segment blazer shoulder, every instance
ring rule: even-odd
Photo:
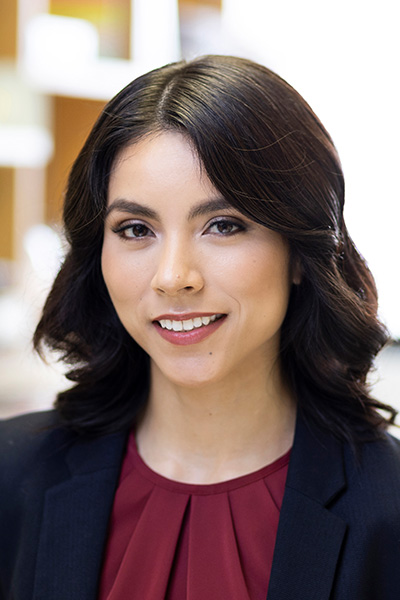
[[[386,522],[391,530],[396,529],[396,535],[400,537],[400,440],[386,433],[383,438],[372,442],[367,442],[362,445],[360,456],[357,460],[348,453],[346,461],[347,481],[347,493],[357,506],[359,520],[374,521],[382,526]]]
[[[57,426],[59,423],[59,417],[57,411],[53,409],[44,411],[32,412],[18,415],[10,418],[0,419],[0,440],[3,441],[6,436],[18,437],[32,434],[35,435],[41,430],[51,427]]]
[[[382,438],[372,442],[365,443],[362,448],[360,469],[360,473],[364,472],[366,476],[371,476],[381,481],[387,478],[395,480],[400,488],[400,440],[385,432]]]
[[[8,480],[19,479],[24,473],[28,473],[33,464],[37,464],[47,456],[70,446],[73,435],[62,427],[57,412],[53,410],[49,411],[30,413],[0,421],[0,478]]]

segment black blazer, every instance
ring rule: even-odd
[[[384,441],[363,444],[359,464],[348,446],[315,430],[298,417],[296,431],[280,518],[267,600],[400,600],[400,443],[388,435]],[[95,600],[107,532],[107,526],[127,437],[126,433],[109,435],[96,439],[81,438],[58,427],[56,412],[47,412],[18,417],[0,424],[0,599],[5,600]]]

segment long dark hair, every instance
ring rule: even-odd
[[[234,207],[255,221],[284,235],[289,241],[292,258],[301,265],[301,284],[293,286],[281,337],[281,361],[304,415],[337,436],[354,442],[367,434],[372,438],[394,420],[395,411],[370,397],[366,379],[375,356],[387,340],[387,333],[377,318],[377,295],[372,275],[351,240],[343,220],[344,182],[339,159],[331,138],[306,102],[290,85],[268,69],[245,59],[223,56],[206,56],[187,63],[180,62],[157,69],[136,79],[112,99],[101,114],[71,170],[64,204],[64,225],[70,248],[48,298],[34,337],[35,348],[40,351],[43,344],[60,352],[70,368],[68,376],[76,385],[57,396],[56,407],[67,425],[81,432],[104,433],[129,427],[146,399],[149,381],[149,358],[123,328],[112,305],[102,277],[100,262],[109,177],[117,152],[154,131],[175,131],[183,133],[194,147],[211,182]],[[377,409],[388,409],[389,416],[386,420]]]

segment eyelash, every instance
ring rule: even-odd
[[[112,228],[112,231],[117,234],[122,238],[127,240],[134,239],[141,239],[149,237],[148,235],[127,235],[127,231],[137,228],[137,229],[141,228],[141,229],[146,231],[146,233],[151,231],[149,227],[142,223],[136,223],[132,224],[123,225],[118,227]]]
[[[208,224],[205,230],[206,234],[208,232],[212,235],[216,235],[222,237],[230,237],[246,230],[246,226],[244,224],[230,218],[224,217],[219,217]],[[132,224],[128,224],[112,228],[112,231],[117,234],[123,239],[127,240],[136,239],[144,239],[148,237],[153,237],[148,235],[148,233],[152,233],[151,229],[146,225],[142,223],[134,223]],[[224,233],[220,231],[213,233],[210,230],[214,227],[222,226],[227,227],[231,227],[235,230]],[[127,231],[136,229],[141,229],[145,235],[127,235]]]
[[[246,228],[244,224],[230,218],[224,217],[220,217],[209,224],[206,230],[207,232],[213,227],[221,225],[225,226],[233,226],[234,230],[227,233],[219,232],[216,234],[225,237],[229,237],[246,230]]]

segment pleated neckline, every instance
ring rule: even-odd
[[[290,451],[269,465],[252,473],[216,484],[189,484],[171,480],[151,470],[139,456],[133,434],[129,441],[115,498],[109,526],[109,533],[99,590],[99,600],[209,600],[266,600],[281,505],[283,498]]]

